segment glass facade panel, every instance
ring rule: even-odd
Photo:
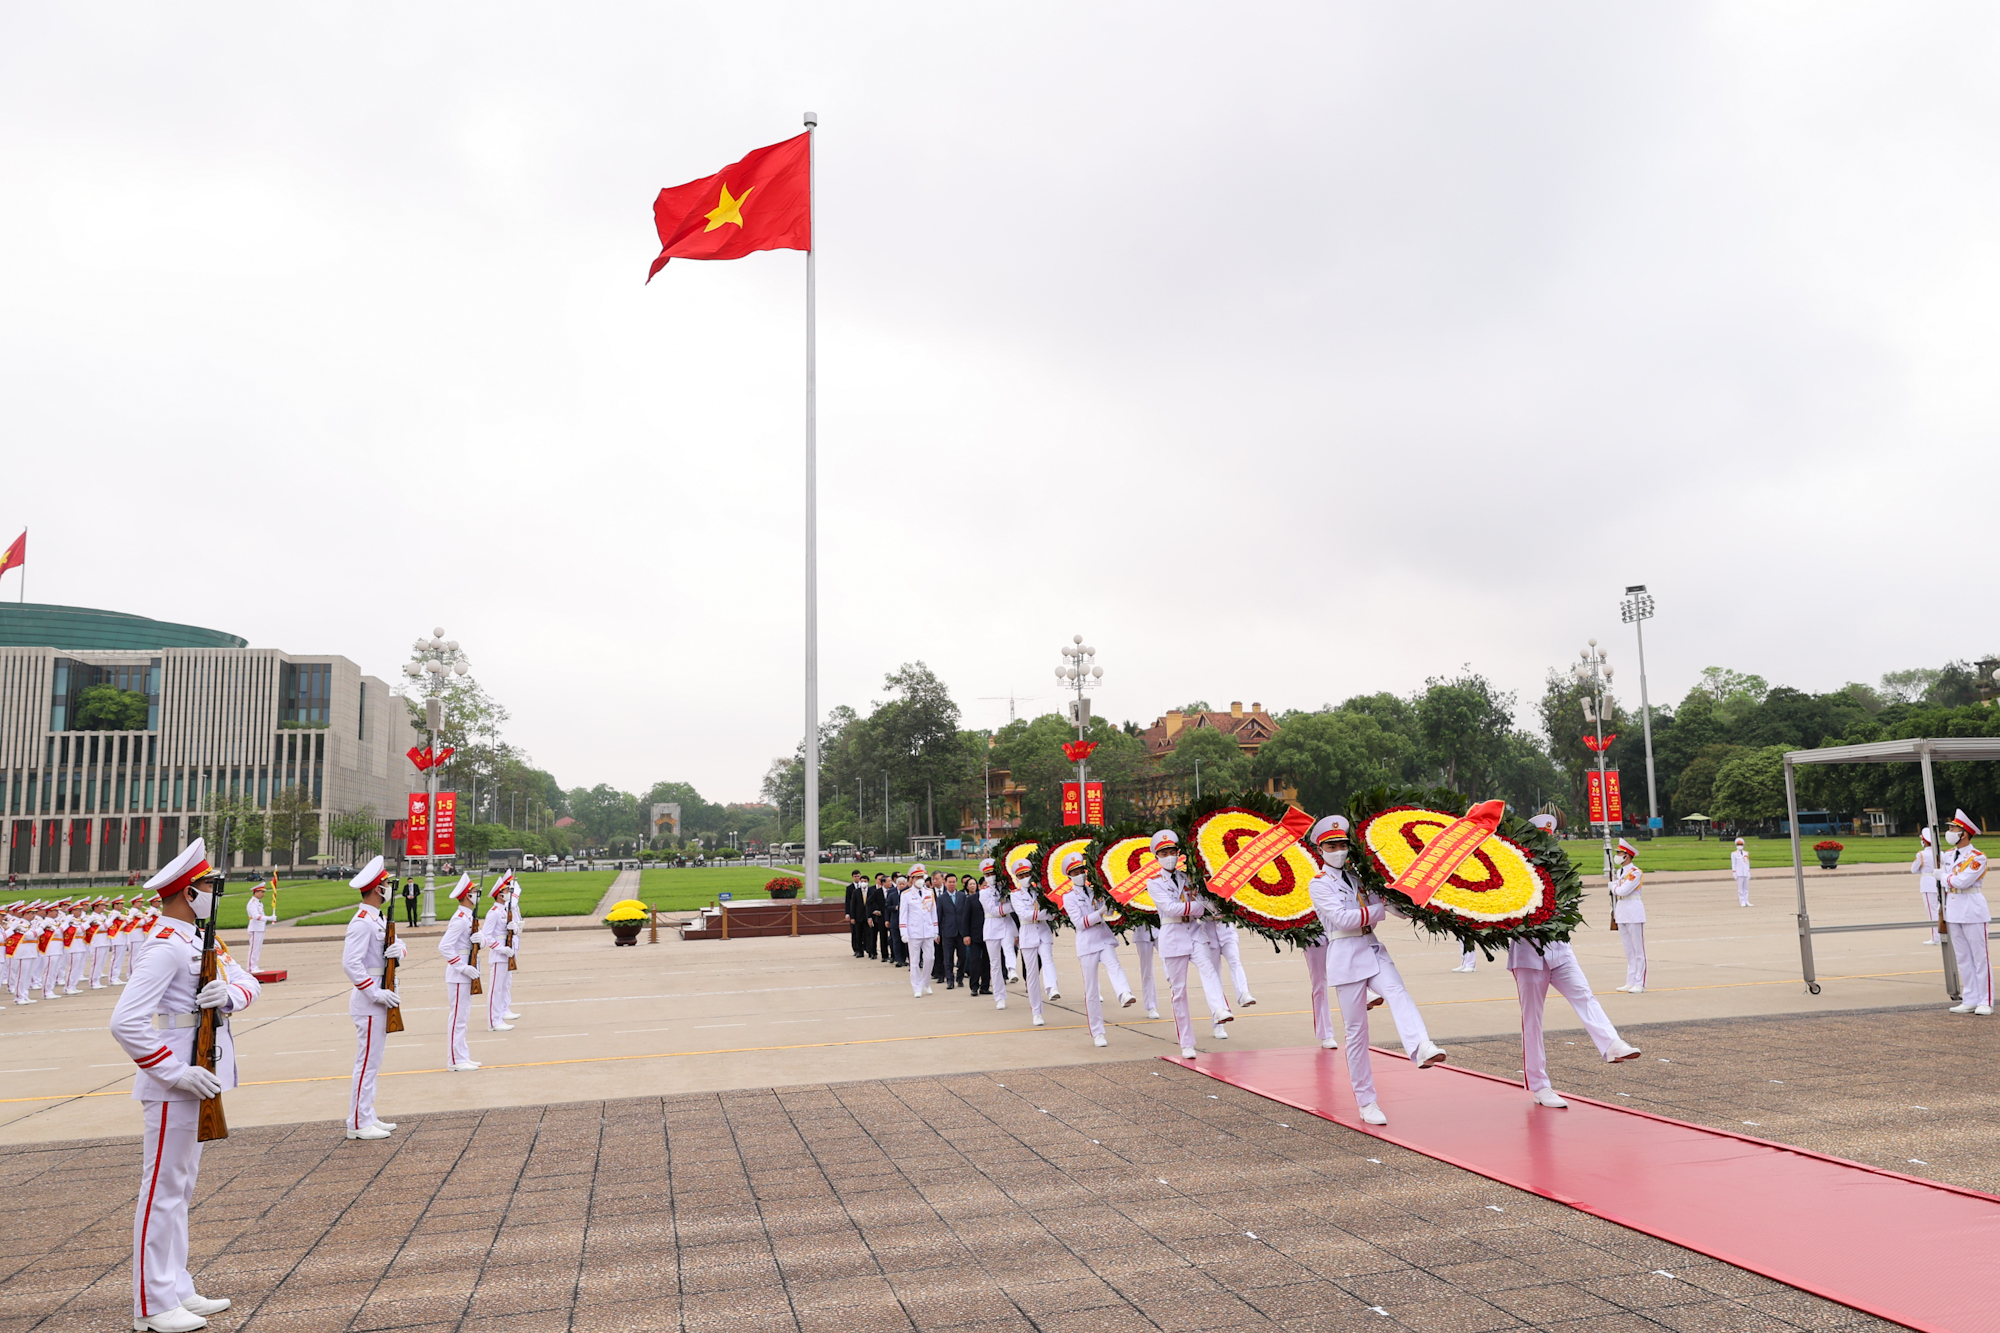
[[[279,725],[283,728],[321,728],[329,724],[332,668],[331,663],[280,663],[280,704]]]

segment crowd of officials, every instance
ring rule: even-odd
[[[964,986],[972,996],[993,996],[991,958],[984,941],[985,912],[980,901],[978,877],[945,873],[937,896],[938,942],[931,971],[932,979],[949,990]],[[910,961],[909,946],[898,929],[902,893],[910,887],[907,874],[877,873],[871,881],[864,871],[856,869],[846,889],[844,910],[849,922],[853,957],[877,960],[894,967],[908,968]]]

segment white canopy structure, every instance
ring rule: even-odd
[[[1787,752],[1784,759],[1784,776],[1797,895],[1797,914],[1803,977],[1810,992],[1816,995],[1822,990],[1816,979],[1811,937],[1816,934],[1899,929],[1924,928],[1932,923],[1891,923],[1822,927],[1812,927],[1807,906],[1798,824],[1795,765],[1915,762],[1920,765],[1926,806],[1926,821],[1933,833],[1933,846],[1942,846],[1937,839],[1939,820],[1933,775],[1934,762],[2000,760],[2000,737],[1972,737],[1968,738],[1915,738]],[[1947,993],[1954,1000],[1960,999],[1960,986],[1954,957],[1948,939],[1941,944]]]

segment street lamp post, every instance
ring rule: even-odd
[[[425,694],[425,729],[429,732],[431,753],[436,755],[443,724],[443,701],[441,696],[445,675],[463,677],[469,673],[469,664],[461,654],[458,641],[444,639],[444,628],[436,627],[427,642],[420,643],[418,660],[406,661],[403,670],[413,683],[423,682]],[[421,923],[426,926],[436,924],[435,896],[436,822],[437,766],[434,762],[425,770],[427,798],[427,826],[424,887],[422,896]]]
[[[1069,664],[1055,668],[1056,677],[1077,694],[1071,710],[1071,719],[1076,727],[1078,741],[1085,740],[1090,717],[1085,691],[1095,686],[1103,676],[1103,668],[1094,664],[1095,648],[1084,645],[1081,634],[1073,636],[1072,645],[1065,645],[1061,650]],[[1086,760],[1078,759],[1078,800],[1083,803],[1087,770]]]
[[[1620,604],[1623,622],[1633,624],[1637,633],[1642,707],[1642,723],[1646,763],[1649,804],[1649,829],[1662,829],[1657,799],[1653,750],[1650,723],[1650,714],[1643,651],[1643,623],[1654,615],[1654,601],[1643,584],[1626,587],[1627,599]]]
[[[1614,852],[1611,831],[1609,791],[1606,776],[1604,729],[1605,699],[1614,671],[1608,662],[1608,651],[1599,647],[1593,637],[1581,654],[1581,661],[1573,669],[1575,677],[1583,686],[1587,695],[1583,706],[1586,723],[1595,726],[1597,764],[1600,781],[1599,788],[1602,810],[1603,862],[1608,883],[1612,875]]]

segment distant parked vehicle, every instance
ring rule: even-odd
[[[496,848],[488,850],[486,870],[490,873],[508,870],[520,871],[525,869],[526,853],[521,849],[506,849]]]

